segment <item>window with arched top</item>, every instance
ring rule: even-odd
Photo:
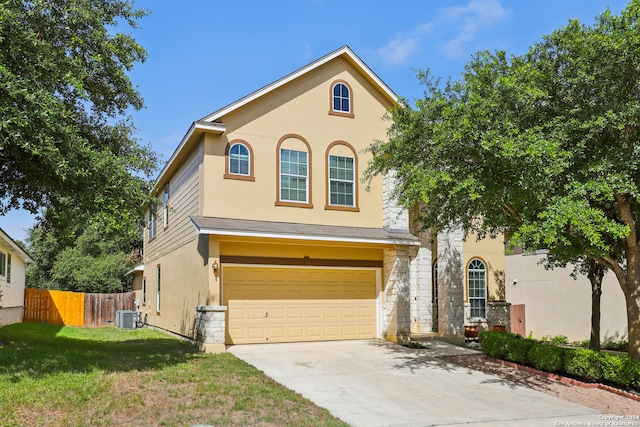
[[[245,141],[233,141],[227,145],[225,152],[226,163],[225,168],[225,173],[224,177],[228,179],[233,179],[254,181],[253,170],[253,154],[251,146]]]
[[[311,179],[311,147],[307,141],[299,135],[289,134],[282,137],[277,145],[277,193],[276,206],[283,206],[312,208]]]
[[[471,319],[486,319],[487,295],[487,271],[485,263],[481,260],[476,258],[471,260],[468,265],[467,270],[468,297],[471,313]]]
[[[327,181],[326,204],[325,209],[358,211],[358,185],[357,155],[355,149],[349,143],[342,141],[336,141],[329,145],[326,151],[326,169]]]
[[[331,103],[329,113],[335,115],[350,117],[353,117],[353,92],[350,86],[346,81],[339,80],[332,83],[330,97]]]

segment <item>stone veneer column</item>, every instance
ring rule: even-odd
[[[425,333],[432,332],[433,328],[432,282],[432,260],[431,233],[427,232],[420,233],[414,232],[421,240],[421,246],[412,247],[412,252],[410,274],[410,285],[411,333]]]
[[[382,337],[390,341],[402,343],[407,343],[410,339],[410,331],[411,317],[409,299],[409,281],[410,275],[409,267],[410,263],[409,250],[409,246],[398,246],[394,249],[384,249],[384,280],[382,292]]]
[[[226,351],[225,340],[226,331],[225,324],[227,306],[218,306],[200,305],[196,307],[196,340],[201,351],[208,353],[220,353]]]
[[[451,337],[464,339],[464,268],[462,264],[463,260],[463,232],[461,228],[438,233],[438,307],[438,332]]]
[[[411,276],[410,271],[411,255],[409,246],[396,246],[394,249],[384,249],[384,275],[382,287],[382,335],[385,339],[396,342],[408,342],[410,338],[411,320],[410,293],[410,282]],[[383,175],[383,229],[392,232],[409,232],[409,217],[408,210],[399,205],[393,195],[396,184],[395,173],[391,172]]]

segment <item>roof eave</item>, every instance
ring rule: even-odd
[[[381,239],[358,237],[351,238],[327,235],[316,235],[288,233],[261,232],[249,231],[220,229],[216,228],[200,228],[194,220],[190,219],[198,235],[215,235],[241,237],[264,238],[290,240],[317,241],[322,241],[346,243],[374,244],[379,245],[405,245],[418,246],[422,243],[417,239],[407,239],[397,238]]]
[[[200,120],[192,123],[192,124],[173,153],[170,159],[166,162],[164,167],[157,177],[156,181],[151,193],[154,194],[158,191],[160,182],[162,182],[165,175],[172,166],[185,147],[196,137],[206,132],[210,132],[216,134],[223,134],[226,130],[226,124],[218,122],[205,122]]]

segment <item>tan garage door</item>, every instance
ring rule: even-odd
[[[376,338],[376,270],[366,270],[251,267],[225,266],[223,273],[223,293],[224,303],[227,307],[227,344],[311,341]]]

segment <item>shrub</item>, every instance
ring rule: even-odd
[[[603,353],[600,356],[602,375],[605,381],[626,386],[632,386],[639,385],[640,375],[640,363],[627,357]]]
[[[550,339],[551,344],[556,345],[565,345],[569,342],[567,337],[563,335],[556,335]]]
[[[579,348],[572,351],[568,354],[565,366],[565,369],[568,374],[590,381],[600,381],[604,378],[602,376],[601,359],[600,354],[591,350]]]
[[[564,348],[548,344],[535,343],[528,353],[528,359],[531,365],[536,369],[548,372],[564,372],[565,358],[568,350]]]
[[[530,364],[528,357],[528,353],[532,347],[538,343],[535,340],[519,338],[515,338],[510,340],[507,346],[507,356],[508,360],[518,363],[523,364]]]
[[[489,356],[532,366],[539,370],[569,375],[587,381],[600,382],[604,381],[614,384],[640,388],[640,363],[625,356],[598,352],[583,348],[576,349],[556,346],[548,340],[542,342],[511,333],[492,331],[486,331],[479,334],[480,345],[483,352]]]
[[[505,332],[489,331],[484,331],[479,333],[479,341],[481,349],[485,354],[491,357],[503,359],[507,359],[508,351],[507,344],[513,337],[513,335]]]

